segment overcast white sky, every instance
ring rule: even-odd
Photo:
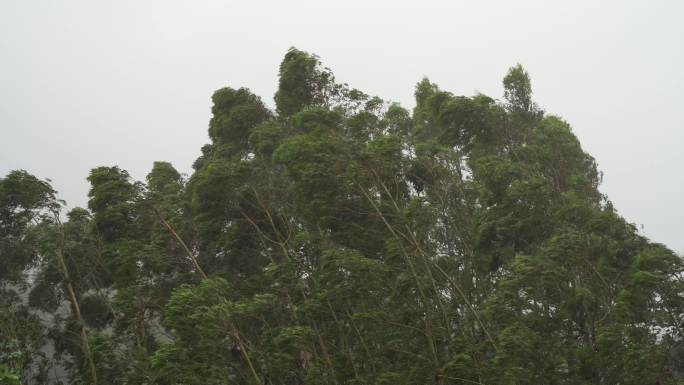
[[[168,160],[186,174],[206,141],[212,91],[223,86],[248,86],[272,107],[279,61],[290,46],[316,53],[335,71],[338,80],[411,108],[413,86],[424,75],[453,93],[469,95],[480,92],[499,98],[502,94],[501,79],[509,66],[521,62],[531,74],[536,101],[549,112],[565,117],[604,173],[603,193],[607,193],[625,218],[641,226],[645,235],[678,251],[684,251],[684,150],[684,97],[684,1],[510,1],[480,1],[322,0],[290,1],[0,0],[0,176],[18,167],[50,180],[70,206],[86,204],[88,170],[98,165],[118,165],[142,180],[155,160]]]

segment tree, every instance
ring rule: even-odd
[[[0,381],[25,382],[52,358],[68,369],[69,383],[130,384],[407,384],[679,384],[684,354],[684,261],[665,246],[651,242],[617,214],[611,202],[597,190],[602,177],[593,158],[583,150],[570,125],[557,116],[547,115],[533,102],[529,74],[518,64],[505,77],[503,102],[485,95],[459,96],[423,79],[415,87],[416,107],[411,111],[338,82],[317,56],[292,48],[281,63],[275,113],[246,88],[221,88],[213,94],[209,139],[189,176],[182,175],[169,162],[155,162],[144,182],[137,182],[119,167],[98,167],[91,170],[88,209],[72,209],[63,219],[55,192],[49,184],[19,170],[0,180],[0,277],[4,296],[0,297]],[[36,358],[44,343],[56,346],[54,357]],[[27,302],[17,287],[30,286]],[[37,313],[51,315],[51,324],[43,323]],[[49,382],[39,375],[34,382]]]
[[[328,69],[323,68],[318,57],[292,47],[285,56],[280,66],[279,73],[280,77],[278,90],[275,95],[275,100],[279,116],[289,117],[307,107],[325,106],[328,102],[334,81],[334,77]]]

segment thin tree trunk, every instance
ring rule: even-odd
[[[94,362],[91,348],[89,344],[87,330],[85,321],[82,316],[76,293],[73,287],[70,275],[66,263],[64,254],[65,244],[65,235],[63,227],[58,218],[57,219],[57,225],[59,226],[60,236],[60,245],[56,253],[63,279],[63,282],[67,292],[69,302],[71,303],[73,311],[79,325],[80,329],[81,348],[85,357],[89,369],[92,382],[92,385],[98,385],[97,373]]]
[[[202,276],[206,280],[207,276],[199,264],[197,258],[192,252],[187,245],[177,233],[173,228],[163,217],[157,208],[153,207],[155,213],[162,224],[172,235],[184,250],[192,262],[194,266],[197,270]]]

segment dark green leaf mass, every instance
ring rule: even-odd
[[[154,162],[145,180],[139,183],[117,165],[92,168],[88,206],[64,212],[50,183],[18,170],[0,179],[0,384],[152,384],[343,385],[418,384],[681,385],[684,378],[684,266],[681,256],[641,235],[599,190],[602,176],[593,157],[586,153],[566,120],[544,112],[534,101],[529,73],[520,65],[512,67],[503,79],[503,98],[457,95],[423,78],[414,88],[416,104],[412,111],[338,82],[316,55],[291,48],[280,65],[274,112],[247,88],[221,88],[213,94],[209,138],[189,175],[181,174],[168,162]]]

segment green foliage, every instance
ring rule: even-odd
[[[131,226],[134,214],[131,209],[131,204],[138,194],[138,187],[131,182],[128,172],[115,167],[99,167],[92,170],[87,178],[92,187],[88,195],[88,207],[94,215],[94,224],[105,241],[113,241],[124,238],[131,234],[133,230]]]
[[[218,156],[229,158],[237,156],[241,157],[247,155],[250,151],[248,138],[250,129],[269,118],[270,113],[259,97],[253,94],[247,88],[241,88],[237,90],[228,87],[216,91],[212,97],[213,104],[212,111],[213,116],[209,126],[209,135],[214,143],[214,151]]]
[[[504,92],[504,97],[507,102],[507,108],[512,112],[523,115],[532,116],[538,112],[537,107],[532,100],[532,91],[530,77],[526,70],[519,64],[510,68],[503,80]]]
[[[8,368],[5,364],[0,364],[0,385],[20,385],[21,383],[19,376]]]
[[[20,279],[21,272],[35,262],[35,241],[33,234],[29,231],[29,227],[44,218],[46,214],[58,209],[59,205],[55,197],[55,192],[47,181],[42,181],[22,170],[11,171],[6,177],[0,179],[0,256],[0,279],[6,279],[15,281]]]
[[[280,78],[278,91],[276,92],[275,99],[278,113],[284,117],[289,117],[306,107],[321,106],[325,105],[328,101],[330,90],[335,78],[328,69],[322,68],[318,57],[292,47],[285,56],[280,66],[279,74]]]
[[[247,89],[222,88],[213,94],[209,139],[188,178],[168,163],[156,161],[143,184],[118,167],[97,167],[91,171],[88,210],[79,208],[60,216],[60,204],[49,184],[21,171],[10,172],[0,183],[0,383],[50,383],[45,374],[56,367],[66,369],[68,383],[133,384],[258,384],[262,385],[375,384],[677,384],[684,370],[684,261],[664,246],[652,243],[616,213],[611,203],[597,190],[602,177],[593,158],[584,151],[568,123],[541,110],[532,99],[530,75],[518,64],[503,78],[504,102],[485,95],[457,96],[424,79],[415,88],[416,105],[412,112],[336,81],[317,56],[291,48],[281,64],[275,114]],[[55,355],[40,354],[45,346],[55,347]]]

